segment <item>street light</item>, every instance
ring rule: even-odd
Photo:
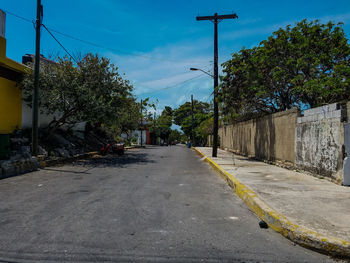
[[[217,157],[218,137],[218,110],[217,95],[218,81],[219,83],[218,76],[218,24],[219,22],[225,19],[236,19],[239,17],[235,14],[223,15],[219,15],[215,12],[214,16],[197,16],[196,19],[198,21],[208,20],[213,22],[214,24],[214,69],[213,71],[214,75],[213,80],[214,78],[214,97],[213,101],[214,107],[214,115],[213,136],[213,146],[212,157]]]
[[[213,78],[215,77],[211,74],[201,69],[195,68],[190,68],[191,71],[200,71],[208,75]]]
[[[218,127],[218,117],[215,118],[218,114],[217,109],[215,112],[215,106],[214,108],[214,126],[213,124],[214,135],[215,135],[215,130],[217,134],[217,130],[216,127]],[[217,157],[217,135],[213,138],[213,152],[212,156],[215,157]],[[214,75],[213,75],[208,72],[198,68],[190,68],[191,71],[200,71],[208,75],[214,79],[214,83],[215,82],[215,78]],[[214,106],[217,103],[215,99],[216,95],[215,97],[216,92],[215,87],[213,92],[214,94]]]

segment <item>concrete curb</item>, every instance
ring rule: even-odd
[[[287,217],[271,208],[259,198],[257,194],[248,187],[243,184],[236,178],[227,172],[216,163],[193,146],[194,151],[201,157],[205,158],[205,161],[211,165],[227,183],[233,190],[259,218],[265,221],[268,225],[271,228],[285,237],[300,245],[320,252],[329,255],[340,257],[350,258],[350,242],[334,237],[328,237],[302,226],[293,223],[287,219]]]

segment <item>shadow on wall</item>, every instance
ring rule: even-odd
[[[272,115],[268,115],[261,120],[254,120],[255,131],[254,142],[255,158],[271,161],[275,161],[276,152],[275,151],[276,139],[274,119]]]

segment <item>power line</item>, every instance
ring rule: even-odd
[[[4,12],[20,19],[33,24],[34,22],[34,20],[31,20],[27,18],[21,16],[8,11],[3,9]]]
[[[42,25],[53,38],[64,50],[75,62],[78,66],[78,63],[74,57],[75,56],[72,56],[69,52],[58,40],[49,30],[43,23]]]
[[[124,51],[114,48],[104,46],[90,41],[84,40],[68,34],[64,33],[61,32],[51,28],[50,30],[56,33],[71,39],[96,47],[112,51],[125,54],[129,56],[139,57],[152,60],[164,61],[176,63],[180,62],[184,62],[179,60],[166,59],[144,55],[132,53]],[[198,63],[194,61],[193,61],[190,63]]]
[[[139,54],[132,53],[121,50],[114,48],[104,46],[87,40],[84,40],[66,33],[64,33],[55,29],[48,27],[48,29],[52,32],[54,32],[63,36],[82,43],[92,46],[112,51],[125,54],[129,56],[139,57],[152,60],[164,61],[176,63],[180,62],[184,62],[185,61],[179,60],[167,59],[155,57]],[[33,24],[33,20],[31,20],[22,16],[15,14],[15,13],[4,10],[7,13],[13,16],[25,21]],[[189,61],[187,62],[196,63],[201,63],[204,61]]]
[[[136,96],[140,96],[148,94],[148,95],[151,94],[159,92],[165,90],[177,87],[180,85],[193,80],[196,79],[204,77],[203,75],[199,75],[195,77],[193,77],[191,78],[181,82],[174,85],[170,86],[164,88],[149,92],[146,92],[141,94],[137,94]]]
[[[209,100],[213,94],[212,92],[210,95],[206,97],[204,101],[209,103]]]

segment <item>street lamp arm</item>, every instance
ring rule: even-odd
[[[197,68],[190,68],[191,71],[200,71],[210,76],[210,77],[214,78],[215,77],[211,74],[201,69]]]

